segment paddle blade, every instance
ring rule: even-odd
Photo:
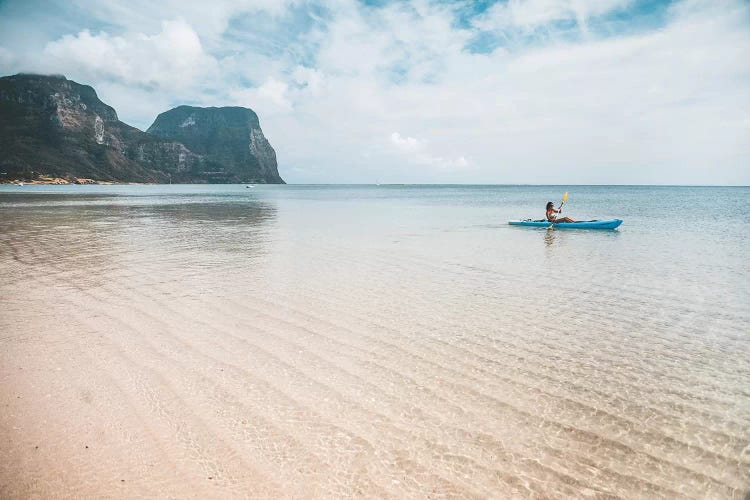
[[[563,202],[567,202],[568,198],[568,192],[565,192],[562,199]]]

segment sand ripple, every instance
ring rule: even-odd
[[[169,497],[192,498],[451,497],[744,498],[750,488],[750,348],[748,344],[748,285],[718,268],[694,270],[681,276],[691,295],[612,267],[595,256],[566,253],[566,264],[542,253],[537,267],[525,265],[523,252],[551,251],[538,233],[502,233],[507,229],[446,232],[375,226],[375,235],[355,230],[356,214],[342,216],[338,228],[312,227],[296,203],[264,200],[170,204],[127,203],[62,199],[50,206],[35,200],[5,205],[0,222],[1,311],[0,320],[0,438],[0,497]],[[341,215],[334,206],[318,208],[317,217]],[[722,302],[708,300],[728,287],[735,293]],[[553,289],[558,306],[539,307]],[[593,245],[622,244],[607,235]]]

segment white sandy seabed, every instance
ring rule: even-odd
[[[338,226],[316,229],[312,217],[288,215],[301,207],[260,203],[235,209],[198,204],[192,207],[23,207],[5,211],[0,234],[0,498],[168,498],[496,497],[743,498],[750,489],[750,361],[742,307],[711,306],[705,281],[690,295],[632,276],[605,277],[583,268],[596,256],[575,254],[575,236],[515,231],[502,227],[476,234],[442,231],[358,230],[336,207],[317,209],[316,221],[343,217]],[[601,236],[593,245],[619,245],[623,236]],[[541,261],[539,269],[522,265],[528,257]]]

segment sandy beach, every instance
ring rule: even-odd
[[[744,498],[750,488],[750,409],[748,405],[747,284],[729,270],[696,267],[677,278],[692,295],[664,285],[659,270],[645,264],[625,233],[594,236],[555,235],[472,224],[486,216],[474,208],[456,209],[453,201],[427,202],[396,193],[407,201],[343,199],[341,194],[254,190],[251,196],[237,188],[232,192],[116,196],[109,194],[1,195],[0,252],[2,307],[0,321],[0,498],[447,498],[581,498]],[[598,256],[636,253],[621,275]],[[564,310],[537,307],[539,297],[552,288]],[[387,209],[397,202],[413,209],[396,224]],[[711,302],[721,288],[735,291]]]
[[[750,500],[750,0],[234,0],[202,1],[97,0],[53,1],[0,0],[0,500],[451,499]]]

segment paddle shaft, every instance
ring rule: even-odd
[[[560,206],[558,210],[558,214],[562,212],[562,208],[564,204],[568,197],[568,192],[565,192],[562,199]],[[553,229],[554,223],[551,223],[548,229]]]

